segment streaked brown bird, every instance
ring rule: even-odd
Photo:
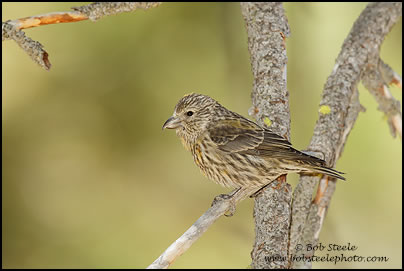
[[[267,129],[249,120],[238,114],[227,109],[213,99],[207,96],[195,93],[184,96],[175,107],[174,114],[164,124],[162,128],[175,129],[185,148],[191,151],[195,162],[205,176],[217,183],[227,187],[241,188],[247,186],[259,189],[284,174],[292,172],[303,173],[320,173],[344,180],[340,172],[325,166],[325,161],[294,149],[289,141]]]

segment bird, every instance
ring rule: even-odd
[[[175,129],[177,135],[181,140],[185,148],[191,152],[195,163],[204,175],[216,183],[226,187],[238,189],[245,187],[261,189],[282,175],[293,172],[297,173],[324,174],[338,179],[345,180],[341,172],[326,166],[326,162],[321,159],[296,150],[288,140],[272,131],[269,127],[263,127],[235,112],[230,111],[211,97],[195,93],[191,93],[181,98],[175,106],[173,115],[163,124],[162,129]]]

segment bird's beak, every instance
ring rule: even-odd
[[[172,117],[169,118],[163,125],[162,129],[164,130],[165,128],[170,129],[175,129],[181,126],[181,122],[180,119],[176,118],[172,116]]]

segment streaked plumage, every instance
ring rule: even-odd
[[[197,165],[206,176],[215,182],[224,186],[237,188],[248,186],[261,187],[271,182],[281,175],[291,172],[321,173],[344,180],[337,170],[326,167],[323,160],[303,153],[293,148],[290,142],[266,128],[262,127],[238,114],[227,109],[208,96],[197,94],[191,94],[183,97],[176,105],[173,116],[166,121],[162,128],[175,129],[186,149],[190,150]]]

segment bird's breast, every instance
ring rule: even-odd
[[[191,150],[193,155],[194,161],[204,175],[216,183],[226,187],[239,187],[247,184],[254,185],[260,185],[262,181],[262,177],[257,174],[258,169],[251,166],[245,159],[245,155],[243,155],[232,153],[224,152],[218,149],[214,142],[207,140],[201,140],[195,143]]]

